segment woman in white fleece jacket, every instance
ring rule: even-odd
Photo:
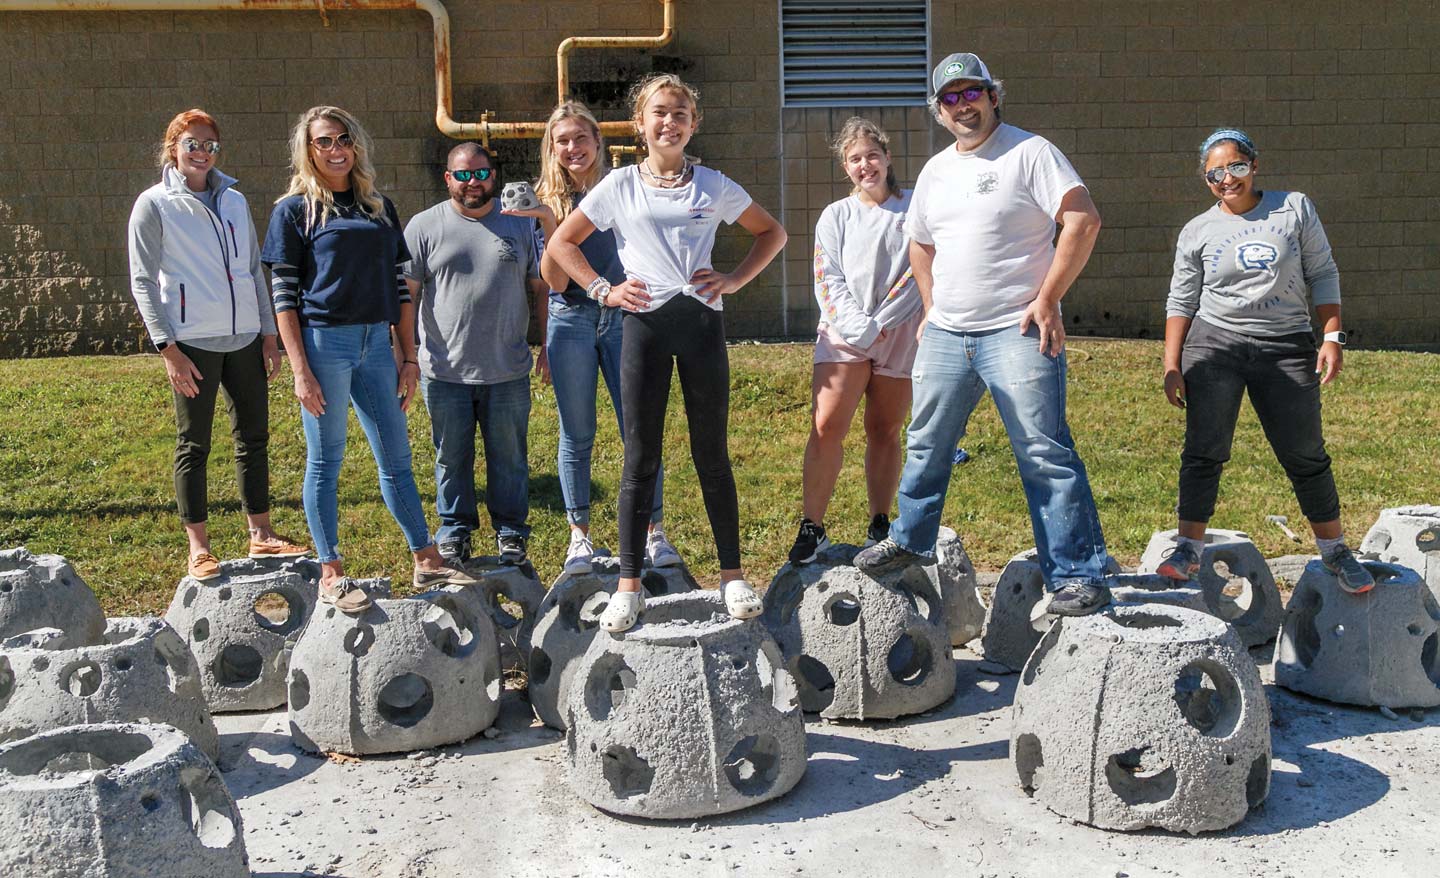
[[[891,163],[888,137],[878,125],[859,117],[848,119],[834,143],[834,153],[854,186],[850,196],[825,208],[815,232],[815,294],[821,313],[815,349],[812,385],[812,428],[805,453],[803,477],[804,516],[788,560],[806,564],[830,544],[823,520],[843,463],[843,442],[862,397],[866,398],[866,479],[869,508],[866,546],[889,536],[889,511],[896,497],[903,457],[899,434],[911,400],[910,374],[918,344],[916,330],[925,317],[919,292],[911,273],[904,224],[911,193],[898,187]]]
[[[250,557],[295,557],[308,549],[276,534],[270,520],[267,381],[278,373],[280,362],[274,317],[261,276],[259,248],[246,199],[234,186],[237,181],[213,167],[221,149],[217,121],[201,109],[180,113],[169,122],[160,153],[162,180],[138,196],[129,223],[131,290],[152,342],[161,355],[173,393],[177,425],[174,477],[180,516],[189,541],[189,575],[204,581],[221,575],[219,560],[211,551],[207,522],[207,466],[217,391],[225,395],[235,441],[236,466],[242,504],[248,520]]]

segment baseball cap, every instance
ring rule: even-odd
[[[940,62],[934,69],[932,75],[932,94],[937,94],[950,82],[958,80],[978,80],[988,87],[994,84],[987,65],[974,53],[952,53]]]

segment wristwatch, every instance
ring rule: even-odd
[[[1347,333],[1341,329],[1340,331],[1326,332],[1323,336],[1323,342],[1333,342],[1343,347],[1347,344]]]
[[[153,343],[154,348],[158,352],[162,352],[172,344],[168,340],[163,342]]]

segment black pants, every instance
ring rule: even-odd
[[[1317,351],[1311,333],[1301,333],[1275,337],[1256,337],[1225,330],[1198,319],[1193,322],[1184,342],[1182,365],[1186,397],[1186,433],[1179,477],[1178,519],[1206,523],[1214,511],[1221,472],[1230,455],[1242,395],[1247,391],[1268,441],[1289,478],[1303,513],[1311,522],[1327,522],[1339,518],[1340,505],[1322,434],[1320,386],[1315,370]]]
[[[249,345],[233,352],[217,353],[178,343],[178,347],[195,365],[202,376],[196,397],[189,398],[174,392],[177,432],[173,471],[181,522],[195,524],[207,521],[208,460],[217,391],[224,391],[235,447],[235,464],[242,505],[247,515],[269,512],[268,431],[268,390],[260,336]]]
[[[621,577],[639,577],[643,563],[646,534],[652,511],[657,473],[661,462],[665,418],[673,367],[678,369],[689,430],[691,450],[722,570],[740,567],[737,491],[727,448],[729,374],[723,315],[687,295],[678,295],[653,312],[625,314],[621,360],[621,396],[624,419],[624,463],[619,499]]]

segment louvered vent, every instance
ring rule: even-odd
[[[923,0],[781,0],[782,64],[784,106],[888,106],[924,104],[927,94],[927,3]]]

